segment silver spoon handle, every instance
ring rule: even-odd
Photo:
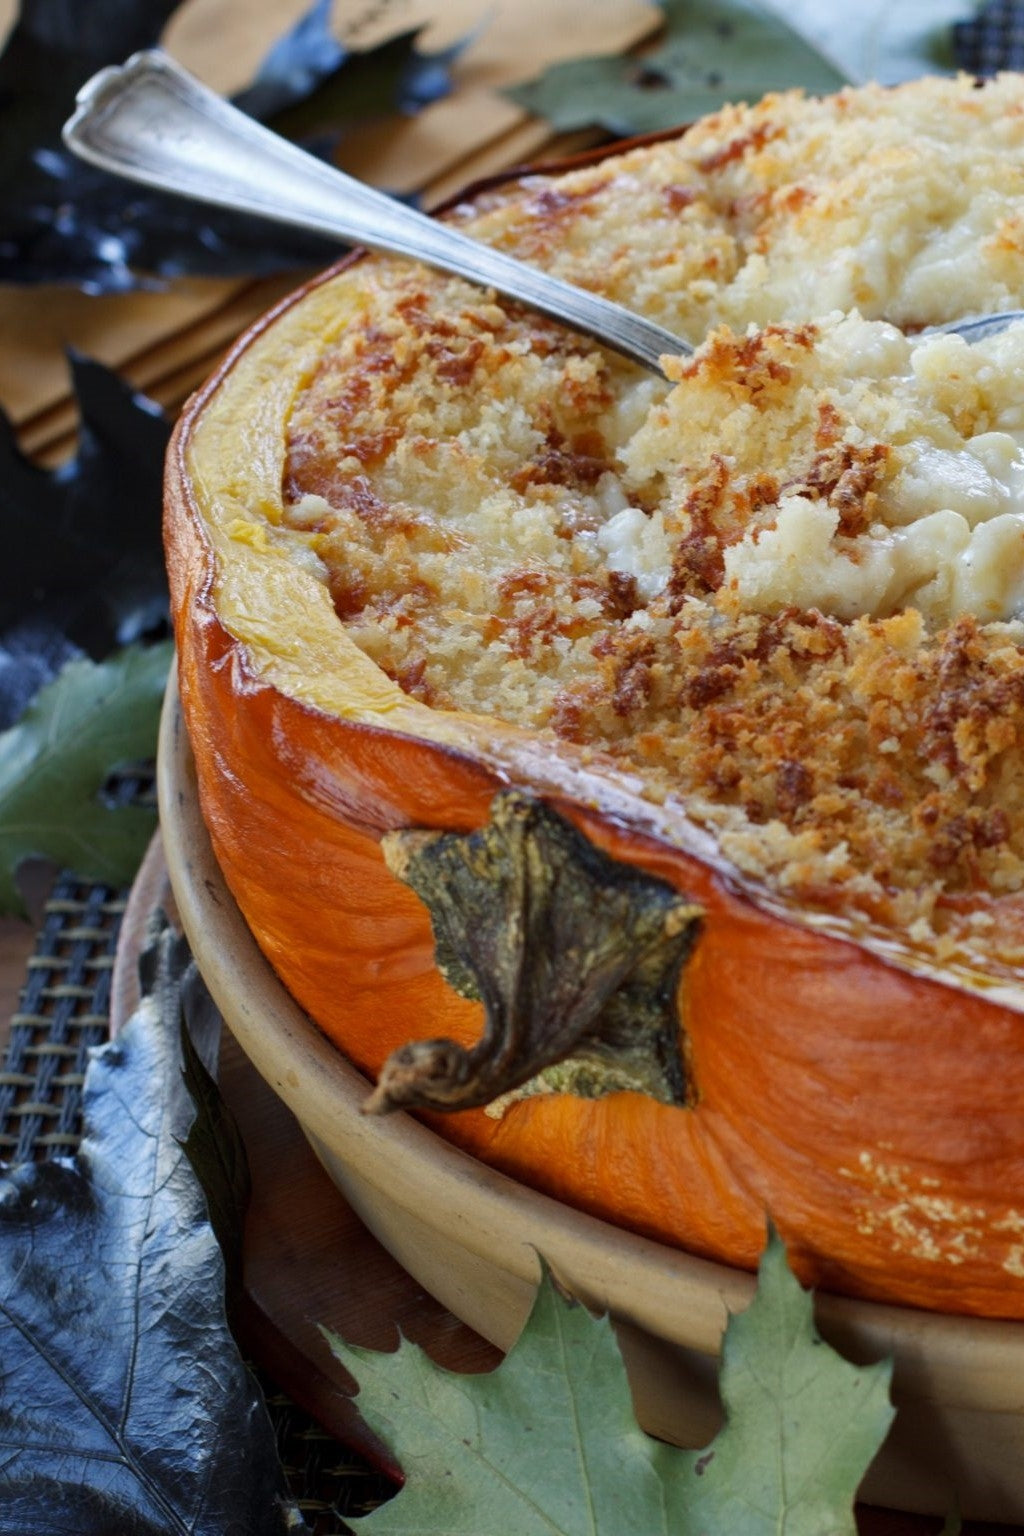
[[[101,168],[159,189],[337,237],[341,240],[415,258],[488,287],[551,316],[660,374],[661,355],[693,352],[687,343],[618,305],[543,272],[432,219],[351,178],[268,130],[197,81],[160,50],[135,53],[124,65],[102,70],[79,91],[76,112],[64,127],[64,141],[78,155]]]

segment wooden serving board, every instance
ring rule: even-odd
[[[344,1445],[362,1454],[374,1466],[396,1478],[399,1470],[385,1447],[367,1430],[352,1402],[352,1380],[332,1355],[320,1332],[321,1325],[360,1346],[394,1349],[399,1331],[448,1369],[469,1372],[493,1369],[501,1353],[451,1314],[419,1286],[364,1227],[318,1163],[291,1112],[260,1077],[226,1030],[221,1051],[220,1088],[240,1127],[250,1163],[253,1195],[245,1230],[243,1262],[244,1308],[241,1320],[241,1346],[292,1398]],[[161,907],[173,918],[173,902],[159,838],[154,840],[134,886],[123,923],[112,988],[111,1027],[115,1033],[138,1005],[137,961],[153,911]],[[857,1510],[859,1536],[937,1536],[941,1521],[862,1505]],[[961,1536],[1024,1536],[1024,1528],[966,1521]]]

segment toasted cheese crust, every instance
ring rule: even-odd
[[[1024,953],[993,911],[1024,888],[1024,402],[1024,327],[979,345],[903,334],[965,313],[1024,306],[1024,80],[1009,75],[978,89],[966,79],[849,91],[819,102],[795,93],[719,113],[679,138],[552,179],[532,178],[456,212],[469,231],[639,310],[702,345],[694,360],[671,359],[660,382],[541,318],[460,282],[406,263],[372,257],[351,269],[359,316],[324,348],[289,417],[284,519],[297,558],[315,566],[349,635],[406,693],[434,707],[510,720],[642,776],[652,800],[679,799],[742,871],[808,908],[852,911],[988,966],[1018,968]]]

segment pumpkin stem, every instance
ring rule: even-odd
[[[470,834],[411,830],[386,835],[383,854],[391,871],[414,889],[431,911],[438,969],[458,993],[484,1003],[486,1029],[470,1050],[449,1039],[412,1042],[389,1056],[364,1111],[381,1114],[400,1107],[450,1110],[507,1104],[508,1096],[541,1091],[571,1091],[589,1096],[630,1087],[671,1103],[685,1103],[686,1086],[676,1002],[679,975],[695,939],[702,910],[664,882],[604,854],[550,806],[517,790],[496,795],[487,826]]]

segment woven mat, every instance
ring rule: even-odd
[[[74,1154],[81,1136],[81,1090],[89,1049],[107,1039],[112,970],[127,893],[62,874],[57,880],[45,907],[17,1013],[12,1017],[9,1044],[0,1074],[0,1158],[17,1162]],[[264,1394],[293,1496],[315,1536],[334,1536],[347,1530],[343,1516],[364,1514],[382,1499],[382,1482],[316,1424],[256,1368],[255,1375]]]

